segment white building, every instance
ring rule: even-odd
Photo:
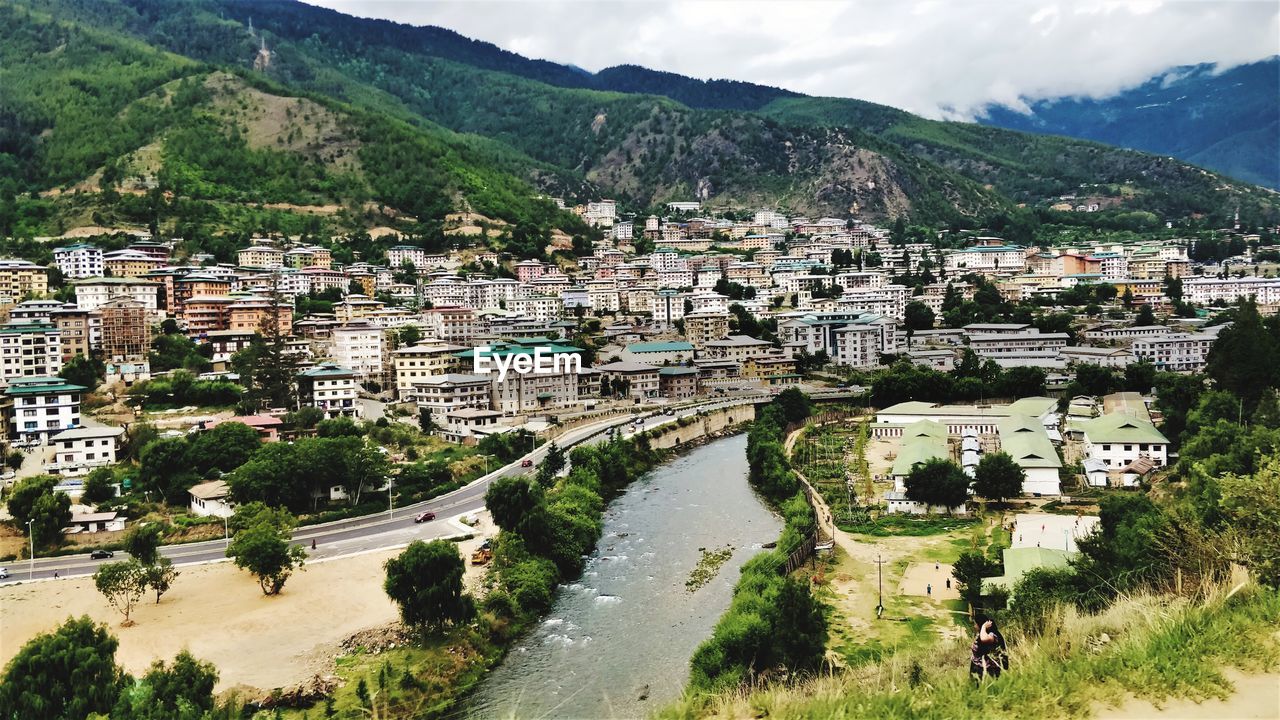
[[[1157,467],[1166,467],[1169,442],[1155,427],[1151,422],[1123,413],[1112,413],[1096,418],[1074,422],[1070,430],[1082,433],[1087,456],[1100,460],[1105,464],[1109,471],[1117,471],[1142,458],[1148,459]]]
[[[79,426],[81,397],[86,388],[68,383],[60,377],[22,377],[9,379],[9,385],[5,391],[4,414],[7,420],[10,439],[33,440],[43,443],[51,436],[61,431]]]
[[[230,499],[229,488],[224,480],[213,480],[198,484],[189,489],[189,494],[191,499],[190,506],[191,513],[196,516],[211,516],[223,518],[230,518],[234,513],[234,506]]]
[[[384,369],[384,356],[386,341],[384,329],[362,322],[357,322],[336,328],[332,332],[333,345],[332,356],[336,363],[355,372],[357,376],[366,381],[370,380],[381,382]]]
[[[36,321],[14,321],[0,327],[0,380],[7,381],[22,377],[39,376],[56,376],[62,369],[61,331],[51,323]]]
[[[159,283],[139,280],[132,278],[114,277],[110,278],[101,277],[74,282],[77,308],[81,310],[95,310],[114,300],[122,298],[138,302],[147,310],[154,311],[159,310],[159,297],[164,287]]]
[[[1166,335],[1134,339],[1132,346],[1133,355],[1140,359],[1149,361],[1159,370],[1179,372],[1191,372],[1203,369],[1207,362],[1207,356],[1216,337],[1208,334],[1171,333]]]
[[[356,372],[333,363],[322,363],[299,374],[298,379],[299,400],[301,404],[315,407],[324,411],[326,418],[344,417],[359,417],[363,414],[358,399],[359,386],[356,380]]]
[[[54,449],[54,460],[44,468],[51,474],[74,476],[86,474],[95,468],[116,464],[120,441],[124,431],[123,427],[74,427],[58,433],[50,438],[50,444]]]
[[[79,243],[72,245],[54,249],[53,253],[56,265],[64,277],[74,279],[104,276],[104,261],[102,249],[90,244]]]

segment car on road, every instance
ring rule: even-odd
[[[0,580],[6,579],[10,576],[8,568],[0,567]]]
[[[436,519],[435,512],[427,511],[418,514],[414,519],[414,523],[421,523],[431,521]]]
[[[113,551],[101,549],[91,551],[90,559],[108,559],[113,557],[114,555]]]
[[[521,467],[525,468],[532,467],[534,463],[532,459],[524,459],[521,463]]]

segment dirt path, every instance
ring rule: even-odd
[[[293,685],[325,671],[335,646],[352,633],[396,621],[398,612],[382,590],[384,561],[401,553],[400,548],[312,563],[291,577],[280,596],[265,597],[251,576],[226,562],[183,568],[172,589],[157,606],[152,599],[142,601],[133,614],[136,626],[120,628],[121,617],[94,588],[90,577],[0,587],[0,666],[5,665],[32,636],[52,629],[71,616],[87,615],[106,624],[119,639],[118,661],[130,672],[139,673],[158,657],[168,660],[184,648],[219,667],[219,691],[239,684],[266,690]],[[473,589],[484,571],[468,564],[466,583]],[[465,558],[478,543],[478,539],[459,544]]]
[[[1280,674],[1272,673],[1257,675],[1247,675],[1233,669],[1228,669],[1224,673],[1235,686],[1235,692],[1225,700],[1215,698],[1201,702],[1185,699],[1170,700],[1158,706],[1146,700],[1132,698],[1116,709],[1101,704],[1094,709],[1096,718],[1100,720],[1134,720],[1152,718],[1167,720],[1273,720],[1280,718]]]

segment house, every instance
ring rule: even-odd
[[[115,512],[97,512],[93,513],[73,514],[67,528],[63,528],[65,533],[71,534],[122,531],[125,527],[126,518]]]
[[[699,369],[691,367],[666,367],[658,369],[659,385],[659,394],[663,397],[677,399],[689,398],[697,395],[699,386]]]
[[[446,440],[458,443],[468,443],[491,433],[496,429],[503,415],[500,411],[470,407],[466,407],[446,412],[444,416],[444,421],[441,425],[441,436]]]
[[[621,355],[621,359],[641,364],[658,366],[667,365],[677,365],[693,359],[694,353],[694,347],[691,343],[682,341],[669,341],[667,342],[648,342],[634,343],[625,347]]]
[[[998,433],[1002,452],[1009,454],[1025,473],[1022,491],[1024,495],[1061,495],[1059,471],[1062,463],[1043,423],[1040,419],[1025,415],[1012,415],[998,423]]]
[[[48,473],[67,476],[75,476],[87,474],[93,468],[111,465],[117,461],[117,454],[124,429],[119,427],[82,427],[65,430],[50,437],[50,444],[54,449],[53,461],[44,466]]]
[[[1116,412],[1091,419],[1074,422],[1074,428],[1083,434],[1086,456],[1101,460],[1110,471],[1119,471],[1140,458],[1148,458],[1157,467],[1166,467],[1169,441],[1150,421],[1125,413]]]
[[[283,421],[277,417],[266,415],[254,415],[252,416],[236,416],[224,419],[215,419],[202,424],[204,430],[210,430],[224,423],[239,423],[249,426],[256,431],[263,442],[277,442],[280,438],[280,432],[283,427]]]
[[[597,366],[594,369],[602,373],[602,387],[607,381],[614,392],[605,394],[635,398],[637,401],[644,398],[653,398],[659,395],[660,388],[659,369],[655,367],[638,363],[621,361]]]
[[[361,417],[362,409],[358,401],[358,385],[355,372],[331,362],[326,362],[304,371],[298,375],[299,403],[316,407],[324,411],[326,418],[345,417]]]
[[[230,498],[229,488],[224,480],[213,480],[192,486],[189,491],[190,498],[190,512],[196,516],[214,516],[224,518],[230,518],[234,513],[234,508]]]

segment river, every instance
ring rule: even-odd
[[[740,434],[701,446],[654,470],[632,484],[606,507],[602,537],[579,580],[560,588],[555,603],[540,625],[520,641],[469,698],[466,714],[472,718],[641,718],[679,697],[688,676],[688,660],[728,606],[741,565],[781,533],[782,521],[763,504],[747,484],[746,437]],[[701,557],[700,548],[717,549],[729,546],[735,551],[711,581],[693,593],[684,585]]]

